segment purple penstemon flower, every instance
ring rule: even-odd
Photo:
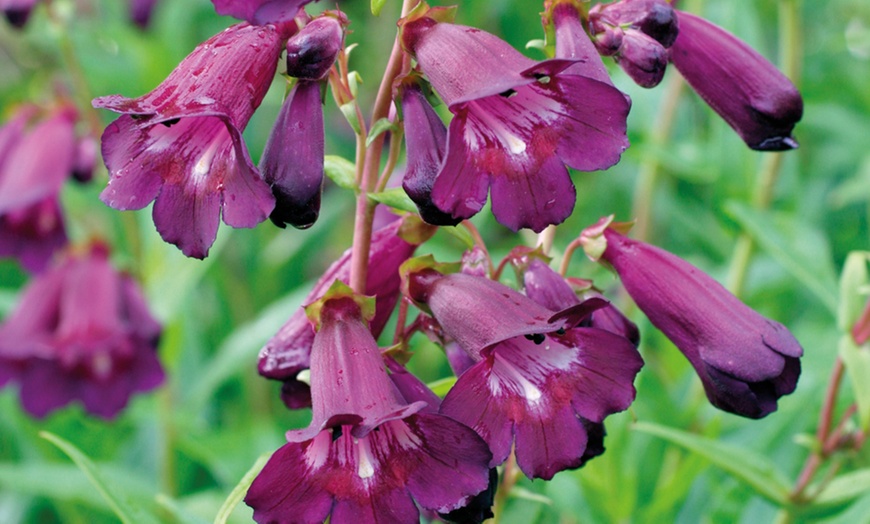
[[[456,219],[467,219],[480,211],[491,191],[493,213],[498,221],[513,230],[527,227],[539,232],[551,224],[561,223],[573,210],[576,193],[565,165],[584,171],[604,169],[616,163],[628,143],[625,133],[629,101],[617,90],[604,82],[564,72],[574,64],[573,60],[552,60],[537,62],[525,57],[501,39],[478,29],[439,21],[445,17],[445,10],[423,5],[400,22],[402,44],[417,60],[419,67],[455,116],[449,125],[445,157],[432,188],[432,200],[435,206]]]
[[[282,228],[288,223],[298,228],[309,228],[316,220],[319,213],[324,175],[324,130],[321,89],[343,45],[345,19],[339,12],[335,17],[328,14],[311,21],[287,42],[287,75],[298,79],[286,98],[267,142],[260,165],[264,180],[271,185],[277,203],[269,218]]]
[[[633,345],[626,338],[595,328],[573,327],[590,312],[607,303],[599,299],[588,301],[558,312],[551,311],[525,296],[503,285],[485,278],[461,274],[445,275],[411,260],[404,269],[403,291],[414,301],[430,311],[448,335],[476,362],[461,375],[442,403],[441,412],[475,429],[489,445],[493,455],[491,466],[501,464],[508,456],[513,445],[519,466],[528,477],[550,479],[559,471],[580,467],[584,462],[602,451],[603,427],[599,426],[607,415],[626,409],[636,396],[632,381],[643,364]]]
[[[580,0],[546,0],[543,21],[545,27],[552,24],[555,36],[555,58],[577,60],[574,64],[566,69],[566,73],[572,73],[591,78],[613,86],[611,78],[599,54],[584,27],[581,17],[584,8]]]
[[[400,276],[398,272],[399,266],[413,254],[418,245],[435,232],[431,228],[410,217],[396,220],[373,233],[368,265],[375,270],[368,271],[366,293],[376,297],[376,312],[370,326],[374,337],[379,336],[390,317],[399,297]],[[264,377],[285,381],[281,396],[288,407],[297,408],[310,405],[309,389],[307,385],[295,379],[300,371],[309,368],[311,349],[315,333],[307,319],[303,308],[299,308],[259,352],[258,372]],[[303,302],[307,305],[323,297],[330,285],[336,280],[349,283],[351,250],[347,249],[324,273]],[[416,229],[412,235],[405,234]]]
[[[103,157],[110,173],[109,184],[100,196],[107,205],[120,210],[141,209],[154,200],[153,219],[163,240],[178,246],[187,257],[204,258],[215,239],[220,218],[231,227],[253,227],[268,217],[275,205],[274,197],[250,159],[241,134],[271,84],[284,41],[295,29],[295,23],[257,27],[242,23],[231,27],[201,44],[152,92],[134,100],[113,94],[93,100],[94,107],[109,109],[124,114],[106,128],[102,138]]]
[[[70,104],[61,104],[40,119],[36,107],[24,106],[18,110],[10,121],[0,128],[0,256],[15,256],[31,273],[45,270],[55,251],[64,246],[67,240],[59,199],[59,194],[64,182],[76,173],[78,159],[75,132],[77,112]]]
[[[799,343],[783,325],[759,314],[747,306],[713,279],[694,266],[674,255],[654,246],[628,238],[620,233],[620,226],[611,223],[612,218],[604,218],[596,225],[586,229],[581,237],[591,258],[600,259],[614,268],[629,294],[654,325],[666,335],[687,358],[700,377],[707,395],[713,405],[726,411],[751,418],[761,418],[776,410],[778,398],[794,391],[800,374],[800,361],[803,351]]]
[[[801,119],[803,111],[802,97],[794,84],[771,63],[748,45],[727,31],[695,15],[676,10],[680,25],[679,35],[671,49],[671,61],[690,85],[738,134],[750,148],[762,151],[780,151],[798,148],[798,144],[791,134],[796,123]]]
[[[75,400],[81,401],[88,412],[104,418],[113,418],[125,407],[133,393],[151,390],[162,383],[164,375],[156,354],[161,328],[150,314],[138,285],[131,277],[117,272],[109,263],[107,247],[95,243],[83,253],[69,253],[47,272],[36,277],[23,292],[18,306],[0,327],[0,375],[20,384],[20,395],[23,408],[36,417],[41,417]]]
[[[286,432],[288,443],[275,452],[249,489],[245,501],[253,509],[256,522],[323,522],[328,516],[333,524],[417,523],[420,517],[417,504],[426,509],[447,512],[460,508],[489,485],[489,452],[485,443],[469,428],[445,416],[425,411],[426,402],[405,400],[387,376],[383,359],[367,325],[374,313],[374,300],[354,295],[345,286],[336,286],[321,300],[307,309],[317,327],[312,353],[312,422],[307,429]]]
[[[273,23],[287,22],[293,20],[301,8],[314,0],[211,0],[218,14],[231,16],[255,25],[263,25]]]

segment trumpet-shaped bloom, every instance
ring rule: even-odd
[[[107,127],[102,138],[103,157],[110,173],[109,184],[100,197],[109,206],[120,210],[141,209],[154,200],[153,215],[156,228],[164,240],[178,246],[187,257],[204,258],[215,239],[220,218],[231,227],[252,227],[265,219],[273,210],[276,200],[251,161],[241,135],[255,109],[259,106],[273,78],[284,41],[295,28],[294,24],[259,27],[239,23],[201,44],[151,93],[134,100],[115,95],[94,99],[93,106],[108,109],[124,114]]]
[[[576,62],[569,60],[533,61],[522,55],[501,39],[475,28],[435,21],[433,11],[403,19],[401,28],[403,46],[415,56],[421,69],[455,116],[449,126],[445,156],[432,188],[431,198],[435,206],[455,219],[470,218],[482,208],[491,192],[493,213],[498,221],[513,230],[527,227],[539,232],[551,224],[561,223],[573,210],[576,192],[565,165],[584,171],[604,169],[616,163],[628,143],[625,133],[629,102],[617,89],[598,80],[564,72]]]
[[[418,523],[420,518],[417,504],[426,509],[447,512],[460,508],[489,486],[489,454],[485,443],[469,428],[445,416],[423,411],[427,403],[420,401],[408,403],[395,388],[387,375],[382,357],[365,319],[374,309],[373,305],[351,296],[331,295],[319,303],[319,328],[314,340],[311,366],[313,419],[308,429],[287,432],[288,443],[275,452],[249,489],[245,502],[254,509],[254,519],[260,523],[323,522],[328,516],[333,524]]]
[[[0,375],[19,383],[22,407],[34,416],[41,417],[75,400],[81,401],[88,412],[104,418],[113,418],[125,407],[132,393],[151,390],[163,382],[163,372],[155,354],[161,328],[150,314],[138,285],[128,276],[117,272],[110,266],[107,250],[100,244],[81,254],[69,254],[47,272],[35,278],[23,292],[19,305],[0,327]]]
[[[803,103],[800,93],[788,78],[756,51],[727,31],[697,16],[677,10],[680,26],[679,35],[671,50],[671,60],[689,84],[738,134],[750,148],[763,151],[779,151],[797,148],[798,144],[791,134],[795,125],[802,117]]]
[[[305,315],[304,309],[299,308],[260,351],[258,369],[261,376],[286,381],[282,396],[288,407],[295,408],[309,405],[308,387],[295,379],[300,370],[309,369],[311,349],[315,333]],[[373,233],[368,265],[373,269],[368,272],[366,293],[376,297],[376,312],[370,326],[374,336],[379,336],[391,315],[399,296],[400,277],[398,271],[399,266],[412,255],[424,237],[418,237],[417,241],[411,242],[402,238],[403,225],[408,228],[410,219],[398,220]],[[334,281],[349,282],[351,253],[349,248],[340,258],[330,265],[303,302],[309,304],[321,298]]]
[[[606,241],[606,248],[600,257],[615,269],[627,291],[653,324],[667,336],[687,358],[701,378],[706,393],[712,404],[723,410],[752,418],[760,418],[776,410],[778,398],[794,391],[800,372],[800,357],[803,351],[799,343],[783,325],[762,316],[744,304],[717,282],[696,267],[674,255],[658,248],[626,237],[609,228],[601,233]]]
[[[64,181],[74,174],[76,169],[76,140],[74,130],[77,114],[73,106],[61,105],[46,117],[31,124],[39,111],[33,107],[23,107],[0,130],[0,256],[13,256],[19,259],[25,268],[33,272],[42,271],[48,264],[55,251],[66,244],[66,235],[59,203],[59,194]]]
[[[516,291],[485,278],[459,274],[443,275],[431,269],[413,270],[407,273],[405,289],[409,297],[428,308],[448,336],[467,352],[476,363],[461,374],[441,405],[441,412],[473,428],[487,442],[493,455],[491,466],[501,464],[508,456],[513,445],[519,466],[529,477],[549,479],[559,471],[576,468],[603,451],[603,420],[609,414],[626,409],[636,396],[632,382],[643,363],[633,346],[626,338],[595,328],[572,327],[605,302],[598,300],[555,313]]]

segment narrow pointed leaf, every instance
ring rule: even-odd
[[[388,206],[395,209],[411,213],[417,213],[417,208],[413,201],[408,196],[402,188],[388,189],[380,193],[370,193],[368,196],[370,199]]]
[[[260,456],[251,468],[245,474],[239,482],[233,489],[220,508],[214,521],[214,524],[226,524],[235,507],[242,501],[248,489],[265,465],[272,453],[268,452]]]
[[[338,186],[345,189],[357,190],[356,177],[356,169],[354,164],[348,160],[342,157],[334,155],[326,155],[324,159],[324,164],[325,174]]]
[[[870,375],[870,344],[865,344],[859,347],[855,343],[850,334],[841,335],[839,346],[839,354],[845,365],[854,393],[858,409],[860,427],[864,430],[870,429],[870,383],[867,379]]]
[[[788,505],[789,483],[783,475],[767,457],[749,450],[701,436],[654,424],[641,422],[634,425],[634,429],[666,440],[702,456],[737,479],[751,487],[759,494],[772,502],[781,506]]]
[[[371,0],[371,11],[374,16],[379,16],[382,9],[386,2],[386,0]]]
[[[370,146],[374,139],[386,131],[396,132],[396,126],[386,118],[381,118],[372,125],[366,140],[366,147]]]

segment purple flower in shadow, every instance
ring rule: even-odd
[[[558,312],[552,311],[510,288],[485,278],[461,274],[443,275],[432,269],[409,270],[405,277],[404,290],[410,298],[429,310],[448,336],[469,354],[475,363],[462,374],[441,404],[441,412],[473,428],[491,446],[493,467],[505,461],[513,446],[519,467],[528,477],[548,479],[560,471],[579,467],[589,459],[603,452],[603,420],[607,415],[626,409],[636,396],[632,382],[643,363],[633,345],[623,337],[595,328],[574,327],[592,311],[607,303],[599,299],[577,304]]]
[[[88,412],[107,419],[115,417],[127,404],[132,393],[151,390],[162,383],[164,375],[156,354],[161,328],[150,314],[138,285],[128,276],[117,272],[109,263],[107,248],[95,244],[86,253],[68,254],[47,272],[36,277],[23,292],[18,306],[0,327],[0,375],[19,383],[21,402],[24,409],[36,417],[41,417],[75,400],[81,401]]]
[[[124,114],[107,127],[102,138],[103,157],[110,173],[109,184],[100,197],[108,206],[121,210],[141,209],[154,200],[153,215],[156,228],[164,240],[179,247],[186,256],[204,259],[215,239],[220,219],[232,227],[253,227],[268,217],[275,205],[274,197],[250,159],[241,134],[271,84],[284,41],[295,28],[295,24],[271,25],[260,27],[238,23],[199,45],[154,91],[135,100],[113,95],[93,100],[94,107],[109,109]]]
[[[0,8],[9,23],[14,27],[20,29],[25,26],[30,16],[32,10],[38,2],[38,0],[0,0]]]
[[[432,187],[431,198],[435,206],[455,219],[469,218],[481,210],[491,192],[493,213],[499,222],[511,229],[529,228],[539,232],[549,225],[563,222],[573,210],[576,194],[566,166],[585,171],[604,169],[615,164],[627,146],[626,119],[630,104],[621,92],[604,82],[566,72],[576,61],[559,59],[539,62],[528,59],[496,36],[474,28],[437,21],[444,13],[438,8],[414,13],[401,21],[402,44],[416,58],[420,68],[454,115],[448,129],[445,157]]]
[[[729,32],[701,18],[687,12],[677,11],[680,27],[679,35],[671,49],[671,61],[690,85],[738,134],[750,148],[763,151],[780,151],[798,148],[798,144],[791,134],[796,123],[801,119],[803,111],[802,97],[792,82],[764,57]]]
[[[426,403],[422,401],[408,403],[393,385],[386,372],[383,359],[366,322],[374,313],[373,301],[348,294],[350,290],[333,288],[325,298],[308,309],[319,325],[312,350],[311,364],[313,417],[309,428],[287,432],[288,443],[275,452],[249,489],[245,501],[253,509],[256,522],[322,522],[329,516],[334,524],[415,523],[421,519],[417,505],[429,510],[447,512],[460,508],[488,486],[490,454],[485,443],[469,428],[447,417],[425,411]]]
[[[606,243],[600,258],[614,268],[628,292],[653,325],[663,332],[687,358],[700,377],[710,402],[720,409],[750,418],[761,418],[776,410],[778,398],[794,391],[800,374],[800,359],[804,350],[784,325],[762,316],[747,306],[717,282],[696,267],[670,253],[651,245],[624,237],[605,220],[583,232],[586,239],[603,239]]]

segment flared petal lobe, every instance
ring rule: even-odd
[[[481,210],[490,191],[497,221],[512,229],[529,228],[539,232],[550,224],[561,223],[573,210],[575,191],[565,165],[582,170],[604,169],[616,163],[628,143],[624,132],[629,102],[619,91],[606,83],[566,72],[577,61],[555,60],[537,63],[525,57],[497,37],[474,28],[439,22],[425,16],[404,21],[402,28],[403,46],[414,54],[423,72],[454,115],[448,131],[446,155],[432,188],[432,200],[439,209],[457,219],[469,218]]]
[[[795,389],[800,370],[801,345],[784,326],[753,311],[713,279],[694,266],[674,255],[651,245],[630,239],[608,228],[604,233],[607,245],[602,258],[615,269],[627,291],[653,324],[667,336],[684,354],[699,374],[710,402],[723,410],[752,418],[761,418],[775,410],[777,399]]]
[[[239,23],[198,46],[153,92],[134,100],[114,95],[94,99],[94,106],[124,113],[105,130],[102,140],[103,157],[110,173],[109,184],[100,196],[106,204],[119,210],[140,209],[155,199],[153,212],[156,227],[165,240],[178,246],[189,257],[204,258],[215,238],[220,218],[231,227],[253,227],[269,215],[276,204],[270,190],[251,161],[241,135],[255,109],[259,106],[274,76],[284,40],[296,24],[259,27]]]
[[[693,14],[677,10],[680,26],[679,35],[671,50],[671,60],[689,84],[738,134],[750,148],[763,151],[782,151],[796,148],[798,144],[791,134],[796,123],[801,119],[803,111],[802,97],[793,83],[765,58],[729,32]]]

